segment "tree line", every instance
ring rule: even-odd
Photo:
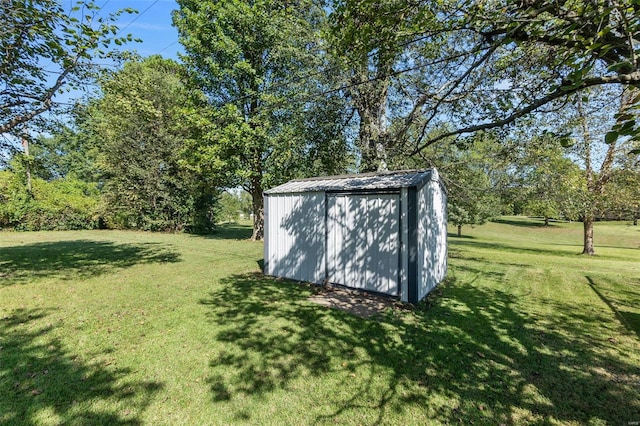
[[[1,225],[37,229],[100,227],[209,232],[220,218],[225,189],[242,188],[252,200],[253,240],[263,238],[263,190],[293,178],[403,168],[439,167],[449,189],[449,221],[459,227],[479,223],[503,213],[524,213],[584,222],[584,253],[593,254],[593,221],[607,215],[636,220],[639,214],[639,157],[637,111],[640,104],[639,7],[633,0],[613,3],[532,1],[498,2],[375,0],[294,1],[180,0],[172,18],[185,53],[176,61],[158,57],[140,58],[117,49],[133,37],[119,37],[114,17],[101,18],[94,3],[78,2],[79,19],[52,0],[3,2],[0,70],[5,88],[0,95],[1,131],[8,146],[21,139],[32,148],[28,155],[18,149],[0,175]],[[55,95],[63,86],[96,85],[98,93],[63,110]],[[119,64],[115,69],[94,67],[94,58],[108,58]],[[55,79],[45,73],[42,58],[58,66]],[[53,126],[44,113],[49,111],[67,119]]]

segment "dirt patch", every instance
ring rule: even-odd
[[[369,318],[382,312],[386,309],[391,308],[399,304],[396,299],[365,293],[333,288],[327,288],[309,297],[308,300],[320,305],[349,312],[354,315],[364,318]]]

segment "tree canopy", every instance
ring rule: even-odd
[[[109,49],[112,43],[119,45],[126,41],[131,40],[131,36],[119,37],[115,20],[122,12],[133,13],[133,9],[129,8],[105,17],[98,15],[99,7],[90,1],[79,1],[69,11],[64,9],[58,0],[8,0],[0,2],[0,134],[10,133],[21,135],[25,125],[56,105],[55,95],[74,84],[84,85],[93,60],[110,56],[113,52]]]
[[[196,82],[206,92],[211,108],[210,123],[199,140],[194,140],[193,151],[198,153],[193,162],[193,167],[204,167],[226,176],[229,186],[240,185],[252,195],[254,220],[253,240],[263,239],[263,190],[293,177],[300,177],[306,175],[305,165],[318,164],[308,156],[330,160],[325,171],[341,168],[347,151],[339,127],[323,125],[320,115],[309,121],[310,113],[329,107],[327,118],[338,118],[331,111],[331,99],[302,102],[296,100],[313,90],[315,84],[322,85],[318,80],[300,80],[292,84],[292,77],[301,75],[318,65],[319,24],[325,14],[319,2],[308,0],[296,2],[269,1],[247,2],[234,0],[216,1],[178,0],[179,8],[174,15],[174,22],[180,34],[186,53],[182,58]],[[322,153],[333,148],[333,157]],[[319,139],[309,139],[311,133]],[[315,131],[307,132],[311,126]]]

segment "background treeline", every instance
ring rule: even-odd
[[[179,0],[172,17],[185,53],[176,61],[156,56],[144,58],[116,49],[132,37],[119,37],[114,17],[98,20],[99,8],[81,2],[92,15],[75,19],[53,0],[3,3],[0,73],[6,88],[0,94],[0,133],[11,136],[4,142],[6,165],[0,173],[0,227],[31,229],[118,228],[157,231],[211,232],[217,222],[233,220],[241,214],[253,220],[253,240],[263,238],[263,191],[293,178],[379,170],[438,167],[449,189],[449,221],[459,229],[508,213],[582,221],[585,226],[585,253],[593,254],[593,222],[601,218],[636,220],[640,214],[639,88],[640,9],[631,0],[603,5],[590,2],[521,2],[498,4],[481,2],[384,0],[332,1],[310,0],[295,1]],[[53,96],[62,88],[84,85],[97,88],[91,96],[66,107]],[[27,43],[15,43],[16,34],[47,21]],[[38,61],[44,58],[61,69],[52,75]],[[109,59],[114,67],[95,67],[95,58]],[[43,111],[50,111],[54,121],[44,119]]]

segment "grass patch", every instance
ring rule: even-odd
[[[464,238],[450,237],[450,269],[447,282],[414,310],[391,310],[369,320],[307,302],[313,287],[262,276],[258,267],[263,245],[246,240],[251,232],[246,225],[230,225],[211,238],[183,235],[90,231],[38,233],[0,233],[0,424],[451,424],[624,424],[640,420],[640,228],[620,223],[596,223],[596,257],[577,256],[581,249],[581,224],[554,223],[552,227],[536,226],[537,222],[512,217],[465,231]]]

